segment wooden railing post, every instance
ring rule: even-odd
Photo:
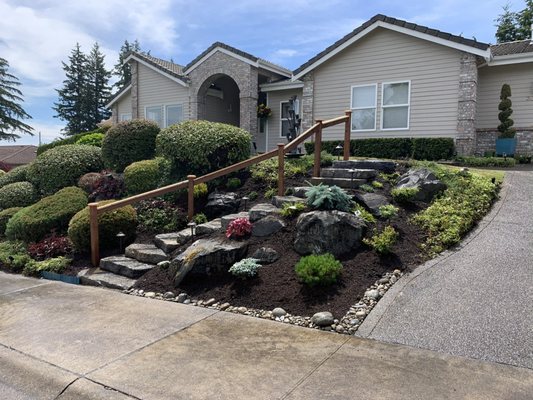
[[[89,206],[90,230],[91,255],[91,262],[94,267],[98,267],[100,259],[99,248],[99,239],[98,216],[98,203],[90,203]]]
[[[285,144],[281,144],[277,143],[278,149],[278,195],[282,197],[285,193],[284,176],[285,168],[284,170],[285,150]]]
[[[320,177],[321,148],[322,136],[322,128],[323,120],[316,120],[317,126],[315,134],[314,155],[314,160],[313,177]]]
[[[190,222],[193,218],[194,214],[194,189],[196,176],[194,175],[189,175],[187,176],[188,182],[188,219]]]
[[[350,110],[346,110],[345,113],[348,118],[345,123],[344,143],[343,147],[344,153],[344,158],[343,156],[344,161],[349,160],[350,154],[350,145],[351,123],[351,119],[352,111]]]

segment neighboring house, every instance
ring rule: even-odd
[[[475,154],[494,149],[495,144],[500,88],[505,83],[511,84],[515,124],[518,140],[517,152],[533,154],[533,45],[530,40],[491,45],[382,15],[377,15],[293,71],[281,67],[221,43],[215,43],[185,67],[144,54],[132,53],[127,59],[132,68],[132,82],[113,97],[108,105],[113,111],[113,122],[135,118],[153,119],[162,127],[187,119],[206,119],[240,126],[253,134],[258,151],[272,150],[278,142],[285,142],[287,107],[291,96],[298,95],[303,129],[309,128],[315,119],[326,119],[342,115],[345,110],[352,110],[352,139],[395,137],[454,137],[459,154]],[[274,111],[266,124],[258,124],[255,105],[264,101]],[[344,130],[340,126],[325,130],[324,140],[341,139]]]
[[[5,164],[12,168],[19,166],[28,164],[32,162],[36,158],[37,146],[29,145],[7,145],[5,146],[0,146],[0,162]]]

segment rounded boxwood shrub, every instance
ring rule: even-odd
[[[106,167],[114,170],[118,172],[122,172],[129,165],[134,162],[153,158],[155,153],[155,147],[156,137],[160,130],[158,126],[155,122],[146,120],[132,120],[119,123],[108,130],[102,143],[102,154]]]
[[[0,175],[0,187],[4,186],[11,183],[27,181],[27,172],[31,164],[27,165],[16,167],[4,174]]]
[[[101,249],[108,248],[118,247],[119,244],[116,235],[120,232],[126,234],[124,244],[126,245],[130,243],[134,240],[137,223],[137,215],[135,209],[131,206],[127,206],[100,214],[98,218],[99,228],[99,238]],[[90,231],[89,208],[87,207],[75,214],[70,221],[68,229],[68,235],[75,249],[81,252],[90,250]],[[101,205],[110,203],[114,200],[108,200],[97,203]]]
[[[24,207],[33,204],[38,198],[35,186],[29,182],[17,182],[8,184],[0,189],[0,209],[5,209],[15,207]]]
[[[87,206],[87,195],[83,190],[77,187],[67,187],[50,196],[44,198],[35,204],[24,208],[18,212],[8,221],[5,233],[7,237],[13,240],[22,240],[26,242],[38,242],[53,231],[57,233],[65,232],[68,226],[70,219],[79,211]]]
[[[342,265],[340,261],[336,260],[332,254],[328,253],[320,255],[311,255],[302,257],[295,267],[295,271],[299,278],[306,284],[310,286],[319,285],[327,285],[336,282],[342,270]]]
[[[101,149],[95,146],[81,145],[66,145],[51,149],[40,155],[32,164],[28,171],[28,180],[36,185],[39,190],[45,195],[49,195],[54,193],[60,189],[69,186],[75,186],[81,176],[89,172],[95,172],[100,171],[103,167],[101,153]]]
[[[129,195],[133,195],[149,191],[157,188],[165,183],[170,171],[170,163],[164,158],[159,157],[151,160],[138,161],[131,164],[124,170],[124,177],[126,189]]]
[[[103,133],[90,133],[88,134],[83,136],[75,142],[75,144],[84,145],[90,145],[100,147],[102,147],[102,143],[105,136]]]
[[[250,155],[251,135],[246,131],[237,127],[220,123],[204,121],[185,121],[162,130],[158,136],[156,144],[157,154],[171,160],[175,172],[182,176],[189,174],[202,175],[247,159]]]
[[[4,236],[6,228],[6,226],[8,222],[14,214],[15,215],[20,209],[21,211],[22,207],[13,207],[0,211],[0,236]]]

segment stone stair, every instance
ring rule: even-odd
[[[316,184],[335,185],[342,188],[353,189],[370,182],[376,178],[379,172],[383,172],[387,173],[395,170],[395,162],[376,160],[349,160],[347,161],[334,161],[332,167],[321,169],[321,176],[312,178],[311,183]]]

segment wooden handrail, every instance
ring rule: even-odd
[[[287,153],[295,149],[296,147],[314,134],[318,126],[317,122],[315,124],[305,131],[292,141],[289,143],[285,145],[285,152]]]
[[[328,120],[325,121],[324,120],[322,125],[323,129],[342,123],[343,123],[349,118],[346,114],[345,116],[343,116]]]

